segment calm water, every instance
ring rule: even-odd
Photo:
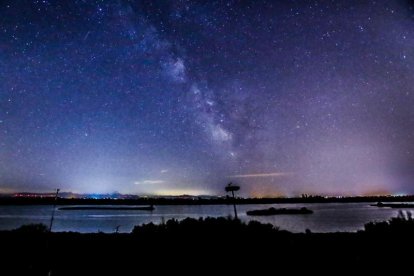
[[[304,232],[307,228],[315,232],[356,231],[363,228],[364,224],[371,221],[379,221],[386,220],[398,214],[398,209],[372,207],[369,203],[325,203],[323,204],[284,204],[262,205],[238,205],[239,216],[243,221],[254,220],[270,223],[283,229],[295,232]],[[151,212],[146,211],[112,210],[56,210],[53,231],[104,232],[113,232],[118,225],[120,232],[130,232],[134,225],[152,222],[158,223],[171,218],[182,219],[188,217],[196,218],[209,216],[214,217],[231,215],[233,210],[231,205],[206,205],[202,206],[156,206],[155,210]],[[0,230],[13,229],[27,223],[42,223],[49,224],[52,206],[0,206]],[[286,207],[290,208],[307,207],[315,212],[310,215],[285,215],[262,217],[252,217],[245,215],[248,210],[268,208],[272,206],[279,208]],[[413,208],[403,210],[414,212]]]

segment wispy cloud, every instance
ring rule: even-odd
[[[168,172],[170,170],[166,169],[162,169],[160,172],[163,174]]]
[[[202,195],[206,195],[211,194],[211,192],[207,190],[200,189],[182,188],[183,189],[177,188],[173,188],[175,189],[161,189],[154,192],[155,195],[164,196],[173,196],[188,195],[197,196]]]
[[[137,185],[153,184],[161,184],[165,182],[166,181],[160,180],[142,180],[140,181],[135,181],[134,184]]]
[[[294,173],[290,172],[275,172],[271,173],[266,173],[248,174],[231,175],[228,177],[235,178],[249,178],[266,177],[275,177],[292,175]]]

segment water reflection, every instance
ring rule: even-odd
[[[262,205],[238,205],[239,218],[244,221],[255,220],[265,223],[270,223],[283,229],[295,232],[303,232],[307,229],[316,232],[355,231],[362,229],[365,223],[372,221],[381,221],[386,220],[398,214],[398,209],[372,207],[369,203],[324,203],[320,204],[284,204]],[[199,206],[156,206],[155,211],[123,210],[73,210],[69,211],[57,210],[55,218],[54,231],[102,232],[114,232],[117,226],[120,225],[119,232],[130,232],[134,225],[151,222],[160,223],[171,218],[182,219],[189,217],[195,218],[206,217],[230,216],[234,213],[231,205],[203,205]],[[28,223],[49,223],[52,206],[0,206],[0,230],[12,229]],[[265,209],[273,206],[277,208],[294,208],[307,207],[315,212],[310,215],[282,215],[263,217],[252,217],[246,215],[246,211],[256,209]],[[414,209],[404,209],[408,211],[414,211]]]

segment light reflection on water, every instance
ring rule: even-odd
[[[283,229],[295,232],[303,232],[307,229],[317,232],[356,231],[363,228],[364,224],[371,221],[382,221],[398,215],[398,209],[380,208],[369,205],[373,203],[323,203],[319,204],[283,204],[261,205],[238,205],[239,218],[244,221],[255,220],[265,223],[270,223]],[[119,224],[121,232],[130,232],[134,225],[152,222],[157,223],[173,218],[177,219],[207,217],[231,216],[234,208],[230,205],[196,205],[194,206],[155,206],[155,211],[125,210],[57,210],[53,227],[54,231],[102,232],[113,232]],[[40,223],[49,224],[52,206],[0,206],[0,230],[13,229],[27,223]],[[284,215],[260,217],[251,217],[246,215],[247,210],[271,208],[294,208],[307,207],[315,212],[310,215]],[[414,212],[414,208],[403,210]]]

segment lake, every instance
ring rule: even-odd
[[[303,232],[307,229],[317,232],[355,231],[363,229],[365,223],[372,221],[382,221],[398,215],[398,209],[372,207],[369,203],[314,203],[312,204],[277,204],[255,205],[241,205],[237,206],[240,219],[244,221],[255,220],[265,223],[270,223],[283,229],[294,232]],[[182,219],[189,217],[194,218],[228,216],[233,214],[233,205],[186,205],[184,206],[155,206],[155,211],[124,210],[56,210],[53,231],[101,232],[114,232],[118,225],[120,232],[130,232],[135,225],[152,222],[160,223],[171,218]],[[0,230],[14,229],[24,224],[33,223],[42,223],[49,225],[53,206],[0,206]],[[247,210],[264,209],[271,207],[280,208],[294,208],[307,207],[315,212],[309,215],[282,215],[262,217],[253,217],[245,215]],[[414,212],[414,208],[403,210]]]

